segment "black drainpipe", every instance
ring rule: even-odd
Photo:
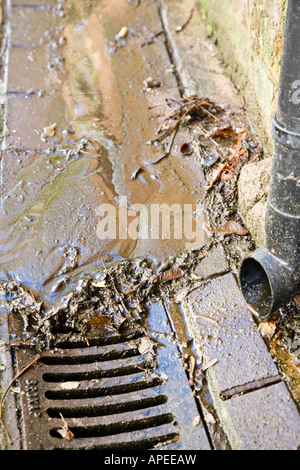
[[[300,0],[289,0],[288,2],[278,105],[273,121],[274,150],[270,192],[268,198],[265,225],[266,238],[264,246],[253,253],[242,262],[240,273],[240,286],[247,304],[255,316],[262,320],[267,318],[280,307],[294,298],[300,291]]]

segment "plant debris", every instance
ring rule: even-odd
[[[220,156],[214,153],[206,153],[206,155],[205,156],[201,158],[201,165],[205,166],[206,167],[211,167],[219,160]]]
[[[181,278],[184,274],[184,271],[181,269],[177,267],[176,267],[169,269],[161,274],[155,275],[152,281],[152,282],[156,283],[157,282],[162,282],[160,283],[171,281],[169,280],[177,279]]]
[[[190,275],[201,258],[205,256],[210,244],[206,244],[204,248],[183,254],[170,261],[171,267],[154,268],[151,261],[147,257],[124,261],[107,268],[103,260],[103,267],[89,277],[78,280],[76,288],[71,292],[60,297],[53,306],[48,306],[37,298],[36,294],[15,280],[5,281],[0,281],[0,305],[9,312],[9,321],[13,328],[18,331],[19,340],[11,339],[10,346],[25,346],[36,347],[38,352],[45,350],[55,349],[59,344],[70,340],[74,337],[87,343],[93,338],[98,337],[121,336],[126,333],[126,338],[139,332],[144,332],[148,304],[161,298],[174,300],[179,293],[193,288],[195,281]]]
[[[136,180],[137,176],[143,171],[144,171],[144,168],[143,167],[139,167],[135,170],[134,170],[132,174],[131,173],[130,181]]]
[[[8,441],[11,445],[13,444],[12,440],[3,420],[2,415],[4,401],[6,396],[8,392],[11,388],[14,382],[25,372],[32,366],[37,362],[40,360],[41,356],[39,353],[36,358],[33,360],[20,371],[12,380],[6,389],[3,393],[1,397],[0,404],[0,424],[2,427],[7,437]]]
[[[141,47],[145,47],[144,46],[153,44],[155,42],[156,38],[163,34],[165,34],[164,30],[160,30],[155,33],[150,33],[148,37],[141,43]]]
[[[179,26],[178,25],[175,29],[176,33],[178,33],[182,31],[189,23],[191,20],[192,19],[195,8],[195,6],[194,5],[190,12],[187,18],[183,24]]]
[[[221,108],[215,105],[212,101],[207,98],[202,98],[194,95],[188,97],[184,96],[183,98],[178,100],[171,98],[166,99],[165,103],[161,103],[171,109],[171,112],[165,113],[165,117],[162,121],[157,131],[160,136],[150,142],[152,145],[162,141],[168,136],[172,135],[166,156],[170,154],[176,135],[180,127],[203,119],[209,117],[216,121],[220,120],[216,116],[221,110]],[[152,109],[161,105],[157,105],[149,108]]]
[[[266,321],[264,322],[260,322],[259,327],[259,329],[263,337],[270,341],[273,337],[276,331],[276,323],[272,321]]]
[[[129,31],[127,27],[125,26],[123,27],[122,27],[118,34],[117,33],[118,38],[125,38],[127,35]]]
[[[243,139],[246,135],[245,133],[241,135],[237,134],[231,126],[223,129],[219,129],[210,136],[214,139],[217,139],[221,137],[226,138],[230,137],[234,139],[236,143],[235,149],[232,149],[232,154],[228,160],[222,163],[221,162],[217,164],[216,168],[213,169],[211,173],[211,181],[205,190],[209,191],[218,179],[222,177],[226,169],[226,174],[222,178],[226,180],[230,179],[231,173],[234,172],[237,166],[242,167],[248,159],[248,151],[243,144]]]
[[[148,77],[148,78],[144,80],[143,85],[144,83],[144,89],[145,91],[150,90],[155,88],[159,88],[161,86],[161,82],[152,78],[153,77]]]
[[[73,440],[75,436],[74,435],[72,431],[71,432],[66,421],[60,411],[59,413],[63,423],[63,426],[60,428],[56,429],[57,433],[59,433],[63,439],[69,440]]]
[[[42,132],[42,138],[46,138],[53,137],[55,135],[56,131],[56,123],[53,124],[49,126],[45,127],[44,128]]]
[[[218,361],[217,359],[213,359],[209,361],[201,368],[201,371],[202,373],[206,371],[209,368],[215,365]]]

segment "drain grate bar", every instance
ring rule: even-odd
[[[89,398],[121,394],[135,391],[160,385],[163,381],[160,377],[154,374],[148,376],[145,381],[145,373],[136,373],[126,376],[112,377],[87,381],[82,379],[82,381],[64,385],[64,383],[59,384],[55,382],[52,383],[48,382],[46,387],[45,396],[50,400],[58,400],[82,398]]]

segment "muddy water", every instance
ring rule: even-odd
[[[73,287],[78,278],[93,272],[102,265],[101,257],[108,263],[125,258],[148,255],[158,264],[185,250],[202,245],[206,241],[202,230],[193,244],[193,230],[180,236],[179,223],[184,229],[183,218],[184,204],[189,204],[187,218],[189,227],[201,224],[203,217],[199,204],[203,196],[204,180],[202,170],[194,155],[183,157],[179,150],[180,144],[191,138],[186,132],[179,132],[170,155],[156,164],[168,147],[170,140],[159,146],[149,144],[156,136],[160,121],[156,114],[167,110],[161,107],[149,110],[149,106],[161,103],[168,97],[179,98],[178,85],[170,62],[163,32],[150,41],[151,34],[163,31],[156,5],[144,1],[138,9],[133,2],[119,0],[79,1],[66,2],[63,23],[63,39],[58,51],[64,58],[64,79],[61,85],[65,115],[56,117],[56,123],[67,117],[69,139],[49,146],[41,151],[23,151],[9,167],[2,166],[2,179],[10,182],[2,190],[2,207],[0,249],[0,275],[2,279],[13,277],[37,291],[50,304],[60,295]],[[152,215],[152,208],[176,204],[175,215],[170,217],[170,224],[164,227],[161,219]],[[159,82],[160,87],[145,89],[144,81],[150,76]],[[122,39],[116,35],[125,26],[129,32]],[[17,161],[22,161],[21,171],[17,171]],[[131,226],[130,236],[125,231]]]

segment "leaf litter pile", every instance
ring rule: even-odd
[[[207,174],[209,181],[206,189],[208,192],[221,177],[225,182],[229,180],[233,173],[238,173],[242,166],[249,161],[255,161],[260,158],[260,151],[256,143],[251,142],[244,127],[233,127],[228,118],[228,113],[223,109],[208,98],[195,95],[178,99],[167,98],[164,103],[153,106],[148,109],[152,110],[155,108],[163,106],[167,107],[167,111],[157,114],[161,121],[157,131],[158,137],[150,141],[150,144],[155,145],[164,141],[167,137],[171,137],[166,151],[160,159],[152,164],[158,163],[164,158],[170,155],[173,146],[179,129],[183,127],[188,127],[191,131],[191,126],[195,123],[200,131],[198,142],[195,142],[198,152],[202,157],[200,162],[204,168],[213,167]],[[186,155],[193,153],[193,146],[188,143],[183,143],[180,148],[181,154]]]

